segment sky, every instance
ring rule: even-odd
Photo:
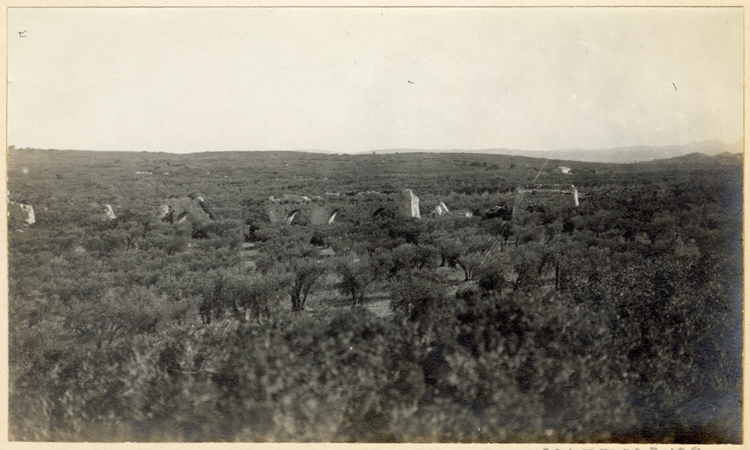
[[[239,150],[309,150],[352,153],[380,149],[458,149],[466,151],[499,148],[529,150],[599,149],[639,145],[673,145],[713,139],[734,143],[743,137],[743,9],[739,8],[106,8],[8,8],[8,144],[17,147],[120,151],[159,151],[180,153]]]

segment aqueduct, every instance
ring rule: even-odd
[[[380,192],[370,191],[347,194],[331,193],[322,196],[312,197],[293,195],[286,195],[280,198],[269,197],[266,208],[269,219],[272,223],[307,223],[313,225],[326,225],[334,223],[338,218],[344,217],[348,220],[358,221],[382,218],[420,218],[419,200],[409,188],[399,192]]]

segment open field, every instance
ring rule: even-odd
[[[191,154],[90,152],[12,149],[8,157],[9,200],[33,207],[34,221],[18,206],[9,217],[9,296],[10,439],[24,441],[565,442],[739,443],[741,439],[742,329],[742,164],[737,156],[685,157],[649,163],[619,165],[465,153],[334,155],[294,152],[235,152]],[[342,208],[334,222],[318,224],[301,213],[272,224],[268,211],[271,196]],[[399,193],[408,188],[418,197],[419,218],[382,213],[353,194],[369,191]],[[578,206],[567,196],[531,186],[521,204],[516,187],[529,185],[576,186]],[[447,215],[432,214],[441,201],[451,210]]]

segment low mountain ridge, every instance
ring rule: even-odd
[[[497,154],[538,158],[552,158],[556,160],[607,163],[630,163],[643,162],[673,158],[698,153],[713,156],[725,153],[734,154],[743,153],[743,141],[739,140],[730,144],[717,140],[708,140],[679,145],[657,146],[643,145],[590,150],[582,149],[566,149],[547,151],[534,151],[502,148],[475,150],[470,151],[453,149],[447,150],[392,149],[388,150],[375,150],[378,154],[406,152],[455,153],[474,153]]]
[[[715,155],[710,155],[703,153],[692,153],[671,158],[661,159],[647,162],[647,164],[712,164],[731,165],[742,164],[743,160],[743,153],[738,153],[725,152]]]

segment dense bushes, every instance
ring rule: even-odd
[[[580,209],[520,211],[514,220],[455,217],[400,221],[389,218],[355,224],[340,221],[327,228],[273,226],[258,218],[259,201],[243,201],[245,188],[260,196],[303,187],[341,191],[369,187],[367,179],[325,180],[313,186],[286,177],[295,169],[272,176],[256,167],[245,170],[270,184],[233,180],[205,181],[179,176],[129,182],[124,173],[114,177],[110,195],[120,195],[117,221],[94,221],[68,197],[94,203],[102,199],[64,178],[12,179],[12,188],[33,201],[50,202],[35,226],[9,230],[9,291],[10,435],[13,440],[77,440],[477,442],[561,441],[626,442],[739,442],[742,324],[741,210],[736,201],[741,172],[721,167],[703,171],[636,170],[625,165],[614,169],[606,184],[592,176],[582,177]],[[517,168],[493,188],[490,178],[477,184],[472,167],[490,175],[503,170],[461,155],[440,186],[415,176],[430,201],[446,198],[451,207],[477,209],[509,204],[508,190],[528,176]],[[143,199],[195,191],[215,197],[217,215],[247,206],[247,216],[169,225],[142,211],[150,207]],[[175,164],[176,174],[198,169]],[[148,168],[161,163],[146,154]]]
[[[173,332],[170,338],[137,337],[104,350],[62,349],[46,371],[54,377],[31,381],[24,406],[13,413],[37,419],[33,431],[38,439],[236,440],[447,441],[500,441],[520,435],[538,435],[548,428],[556,432],[550,438],[565,438],[567,430],[584,439],[607,439],[601,430],[632,423],[620,381],[613,378],[606,355],[610,341],[602,324],[574,321],[559,299],[548,299],[545,306],[556,305],[556,314],[539,314],[543,305],[521,305],[516,301],[466,292],[451,303],[457,316],[428,325],[442,329],[425,345],[426,332],[377,317],[363,309],[339,312],[328,323],[302,316],[277,319],[263,326],[248,322],[236,328],[209,327],[199,332]],[[31,424],[21,421],[13,434],[33,437],[23,427]],[[576,418],[580,401],[593,413]],[[425,315],[412,317],[425,325]],[[607,341],[607,345],[594,345],[594,340]]]
[[[142,336],[112,347],[107,351],[66,349],[47,370],[54,377],[30,381],[24,404],[13,411],[17,417],[35,417],[35,423],[16,420],[13,435],[34,439],[53,440],[105,439],[168,440],[301,440],[380,441],[397,439],[395,424],[413,414],[424,387],[415,347],[405,329],[361,309],[336,314],[328,323],[305,317],[288,317],[274,320],[263,326],[252,322],[224,329],[213,325],[197,332],[173,331],[171,337],[150,338]],[[112,419],[128,417],[126,421]]]

